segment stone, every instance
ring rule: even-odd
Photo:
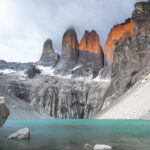
[[[10,112],[7,106],[6,107],[5,98],[4,97],[0,97],[0,127],[4,124],[10,113]]]
[[[53,48],[52,41],[49,39],[48,39],[44,42],[42,55],[39,62],[37,63],[41,65],[46,65],[54,67],[57,63],[58,62],[60,57],[59,54],[55,53]]]
[[[34,66],[32,66],[28,69],[27,69],[25,73],[27,74],[27,77],[32,79],[33,78],[37,75],[41,74],[41,71]]]
[[[17,131],[8,137],[8,139],[13,139],[18,140],[25,139],[23,140],[27,139],[25,140],[30,139],[30,132],[29,128],[26,127],[26,128],[21,129]]]
[[[104,145],[96,144],[93,149],[96,150],[112,150],[112,147],[107,145]]]
[[[90,144],[86,143],[84,146],[84,149],[90,149],[92,146]]]

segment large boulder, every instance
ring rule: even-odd
[[[96,150],[112,150],[112,147],[107,145],[104,145],[96,144],[93,149]]]
[[[37,75],[41,74],[41,71],[39,69],[32,65],[31,67],[27,69],[25,73],[27,74],[27,77],[32,79],[33,78]]]
[[[0,128],[2,126],[8,117],[10,112],[9,111],[8,107],[6,105],[4,97],[0,97]]]
[[[30,139],[30,132],[29,128],[26,127],[26,128],[21,129],[9,136],[8,139],[14,139],[18,140],[25,139]]]

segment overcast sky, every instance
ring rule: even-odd
[[[141,0],[0,0],[0,59],[3,59],[7,61],[19,61],[23,62],[36,61],[40,58],[42,51],[43,42],[48,38],[52,39],[55,51],[60,53],[61,47],[62,38],[63,34],[67,28],[71,27],[75,28],[78,35],[78,40],[80,40],[83,35],[85,30],[91,30],[95,29],[99,34],[102,47],[104,47],[105,42],[110,29],[114,24],[118,24],[122,22],[131,16],[134,7],[134,3]]]

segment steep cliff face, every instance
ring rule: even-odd
[[[62,49],[61,53],[62,57],[75,58],[77,55],[78,57],[78,45],[77,36],[75,30],[72,28],[69,29],[64,33],[62,41]]]
[[[61,55],[60,60],[55,68],[55,72],[56,74],[67,75],[71,74],[72,69],[74,68],[78,61],[78,54],[79,56],[78,46],[77,35],[74,29],[72,28],[69,29],[65,32],[63,36],[62,43]]]
[[[79,50],[82,51],[86,51],[97,54],[102,53],[102,49],[100,45],[98,33],[97,35],[96,31],[92,30],[94,31],[88,32],[90,31],[85,31],[84,35],[80,42],[79,46]]]
[[[106,61],[107,64],[110,65],[112,64],[113,60],[114,51],[125,39],[126,38],[133,35],[134,30],[133,27],[133,20],[131,19],[129,19],[125,21],[125,23],[114,26],[111,30],[108,36],[107,40],[105,44],[104,54]]]
[[[112,69],[111,75],[112,81],[110,86],[108,90],[105,95],[105,100],[107,104],[107,101],[111,102],[130,88],[141,76],[142,71],[143,72],[147,72],[145,70],[149,69],[150,65],[150,20],[148,21],[147,17],[150,18],[149,7],[150,2],[141,2],[136,4],[135,5],[135,9],[132,18],[135,18],[133,19],[134,29],[134,33],[132,36],[128,37],[116,48],[115,48],[113,56]],[[143,19],[140,14],[142,11],[142,13]]]
[[[93,73],[94,77],[97,76],[98,73],[101,68],[102,70],[104,58],[103,57],[103,51],[100,45],[99,37],[97,33],[94,30],[90,32],[89,31],[85,31],[84,35],[80,42],[79,47],[79,58],[78,65],[83,65],[83,67],[79,68],[74,71],[74,74],[78,74],[79,76],[79,71],[82,75],[84,74],[85,76]],[[87,74],[81,73],[83,72],[87,72]]]
[[[56,53],[55,53],[52,45],[52,41],[49,39],[48,39],[44,42],[42,55],[40,59],[39,64],[46,65],[48,65],[55,66],[58,61],[60,56]]]
[[[93,117],[98,109],[102,106],[103,103],[102,98],[107,88],[108,84],[104,82],[99,85],[95,82],[90,82],[80,81],[72,79],[67,79],[56,77],[46,76],[39,78],[35,78],[31,80],[29,79],[20,80],[14,76],[14,78],[10,78],[9,76],[1,76],[0,81],[3,85],[2,87],[0,84],[0,88],[3,88],[4,92],[8,92],[9,96],[16,97],[20,99],[20,100],[32,105],[33,106],[38,110],[43,109],[52,117],[57,118],[75,118],[73,119],[89,118]]]
[[[138,30],[142,29],[140,28],[147,26],[145,25],[149,25],[150,21],[150,16],[149,18],[150,14],[150,1],[146,2],[140,2],[135,4],[135,8],[132,15],[134,26],[135,31]]]

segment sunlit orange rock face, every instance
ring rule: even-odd
[[[76,51],[78,51],[78,44],[77,35],[74,29],[72,28],[69,29],[64,33],[62,43],[62,55],[64,55],[68,57],[73,57],[77,54]]]
[[[101,53],[102,51],[102,49],[100,45],[98,33],[97,35],[96,31],[92,30],[94,31],[88,32],[90,31],[85,31],[85,33],[83,37],[80,42],[79,46],[79,50],[82,51],[88,51],[94,53],[98,54],[96,53]]]
[[[107,40],[105,44],[104,52],[105,60],[107,64],[111,65],[113,61],[113,56],[115,48],[121,44],[124,40],[127,37],[133,35],[134,29],[133,24],[133,20],[131,19],[129,19],[125,21],[125,23],[114,26],[111,30],[108,36]]]
[[[64,34],[63,37],[63,41],[62,45],[64,46],[65,42],[68,42],[72,48],[77,49],[78,48],[78,44],[77,37],[75,30],[72,28],[68,29]]]

